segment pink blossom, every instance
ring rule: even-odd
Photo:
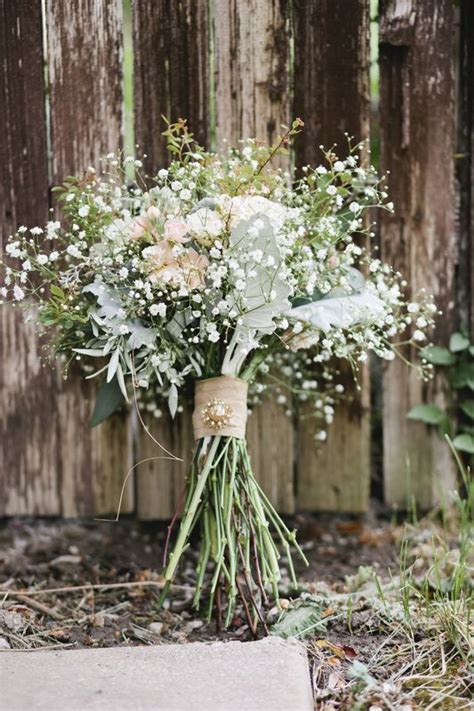
[[[132,228],[130,234],[131,239],[141,239],[147,231],[151,235],[156,239],[160,238],[157,228],[157,221],[163,219],[160,210],[155,206],[150,206],[145,213],[136,218],[135,219],[132,224]]]
[[[165,239],[176,242],[183,243],[190,239],[185,237],[188,231],[188,227],[186,223],[181,220],[175,219],[173,220],[167,220],[164,225],[164,235]]]
[[[179,264],[181,268],[185,282],[190,289],[194,289],[203,288],[205,285],[205,273],[208,266],[209,262],[206,256],[200,254],[192,248],[191,248],[179,257]]]

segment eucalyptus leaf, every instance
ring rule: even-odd
[[[100,388],[97,394],[94,410],[89,423],[91,428],[96,426],[113,414],[124,401],[124,397],[121,391],[117,378],[115,377],[109,382],[105,382]]]
[[[468,348],[470,344],[470,340],[461,333],[457,332],[452,334],[450,339],[449,348],[451,352],[457,352],[462,351]]]
[[[75,348],[74,351],[75,352],[79,354],[94,357],[101,357],[105,354],[103,354],[103,349],[85,348]]]
[[[440,365],[447,366],[452,365],[456,362],[456,358],[447,348],[436,346],[427,346],[421,350],[420,356],[425,359],[429,362],[436,365]]]
[[[170,412],[172,418],[174,418],[177,410],[178,402],[178,391],[177,386],[173,384],[170,388],[168,395],[168,405]]]
[[[408,412],[407,417],[408,419],[420,421],[432,425],[439,425],[445,417],[445,413],[436,405],[429,405],[423,404],[414,407]]]
[[[110,382],[116,373],[119,361],[120,354],[120,350],[117,348],[113,353],[109,361],[107,372],[107,382]]]
[[[470,454],[474,454],[474,436],[469,434],[460,434],[455,437],[453,441],[453,445],[457,450],[465,452]]]
[[[118,383],[125,400],[128,402],[128,396],[125,382],[123,370],[120,362],[119,362],[117,367],[117,371],[116,374]]]

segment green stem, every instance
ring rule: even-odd
[[[177,540],[174,548],[169,560],[165,573],[165,581],[171,581],[175,574],[183,549],[187,542],[189,533],[211,469],[214,461],[214,457],[218,448],[221,439],[219,435],[213,438],[204,466],[197,479],[196,486],[188,507],[181,523]]]

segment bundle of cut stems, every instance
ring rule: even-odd
[[[218,618],[218,624],[222,623],[222,611],[225,610],[224,625],[228,627],[232,623],[237,602],[241,602],[251,629],[254,633],[260,621],[266,631],[265,609],[271,601],[278,600],[278,587],[281,577],[279,565],[280,549],[286,554],[291,580],[296,588],[296,580],[291,548],[295,549],[303,561],[308,564],[303,552],[296,540],[296,532],[288,529],[259,485],[253,472],[245,438],[215,435],[198,440],[187,483],[187,494],[177,539],[164,571],[166,586],[161,599],[165,598],[184,552],[189,547],[191,534],[199,526],[199,556],[196,574],[196,587],[193,603],[196,610],[201,608],[203,599],[207,594],[207,615],[209,620],[215,608]],[[211,577],[210,582],[206,574],[209,569]]]

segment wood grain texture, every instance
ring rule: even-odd
[[[150,175],[155,174],[159,168],[169,163],[169,157],[161,132],[164,128],[162,114],[174,120],[180,117],[188,119],[189,127],[201,144],[208,145],[209,67],[208,0],[177,0],[171,5],[164,0],[137,0],[133,5],[134,78],[136,142],[147,155],[145,166]],[[190,421],[190,412],[177,416],[175,423],[170,419],[165,402],[162,406],[163,415],[159,420],[145,413],[143,417],[153,436],[175,455],[183,458],[184,464],[164,460],[148,461],[137,467],[137,515],[143,519],[165,519],[172,516],[178,504],[194,444]],[[163,455],[139,425],[137,447],[137,461]]]
[[[136,142],[149,158],[145,162],[146,170],[151,174],[168,163],[166,144],[160,133],[164,130],[163,115],[173,121],[180,117],[188,119],[188,124],[199,142],[206,145],[208,134],[209,77],[208,16],[208,0],[174,0],[171,4],[166,0],[135,0],[133,4],[134,50],[135,136]]]
[[[285,0],[250,0],[243,2],[236,0],[214,0],[216,126],[217,148],[222,149],[222,140],[236,141],[242,138],[256,138],[272,144],[282,124],[287,125],[290,119],[289,110],[290,73],[289,58],[289,3]]]
[[[31,514],[56,515],[60,513],[55,375],[47,368],[43,368],[40,360],[41,350],[33,322],[26,323],[23,312],[18,308],[2,305],[0,312],[0,515]],[[45,99],[43,80],[43,50],[40,0],[29,2],[22,0],[14,3],[2,0],[0,4],[0,185],[0,255],[8,237],[20,225],[32,226],[47,220],[48,193]]]
[[[78,0],[73,3],[61,3],[47,0],[45,12],[50,110],[52,184],[59,184],[67,174],[79,174],[91,165],[99,169],[100,157],[121,147],[123,106],[121,65],[122,59],[122,3],[118,0],[105,3],[100,0]],[[82,374],[72,371],[67,382],[58,387],[59,437],[62,512],[64,516],[114,511],[123,479],[131,463],[132,453],[128,419],[116,415],[115,420],[91,431],[87,425],[94,403],[95,383],[84,383]],[[130,482],[122,511],[130,510],[133,504],[132,487]]]
[[[471,333],[471,340],[474,336],[474,201],[473,197],[474,175],[474,69],[474,4],[468,0],[461,0],[459,16],[460,32],[459,42],[460,52],[458,74],[458,144],[456,158],[456,175],[459,191],[459,209],[457,227],[459,250],[457,277],[457,310],[460,316],[461,326]]]
[[[138,469],[137,514],[141,520],[158,519],[168,519],[172,517],[178,507],[183,504],[182,498],[186,475],[192,460],[194,444],[190,409],[177,415],[174,422],[168,415],[157,420],[147,416],[147,426],[154,437],[171,453],[182,459],[182,461],[171,461],[165,458],[142,463]],[[140,444],[139,453],[140,459],[160,457],[167,457],[145,433],[140,432],[139,439]]]
[[[381,161],[383,170],[390,170],[388,181],[391,197],[395,204],[395,215],[383,214],[381,237],[382,257],[404,273],[414,295],[422,286],[433,292],[443,315],[438,321],[433,341],[446,345],[456,325],[454,280],[456,259],[454,174],[455,130],[455,49],[456,35],[453,3],[448,0],[429,0],[419,3],[386,1],[381,2],[380,51],[381,87]],[[384,478],[386,503],[404,508],[412,497],[424,509],[448,494],[455,480],[450,451],[436,432],[420,424],[407,421],[406,414],[411,407],[424,401],[446,405],[446,385],[440,376],[427,387],[398,361],[385,368],[383,391],[384,405]]]
[[[370,98],[369,93],[369,2],[364,0],[294,0],[295,57],[293,113],[305,122],[304,130],[296,142],[296,166],[320,164],[322,157],[319,145],[327,147],[337,144],[336,152],[343,158],[347,151],[347,142],[344,131],[354,136],[357,142],[369,137]],[[348,368],[343,380],[351,398],[337,407],[334,421],[328,428],[328,439],[325,445],[317,447],[314,441],[314,425],[310,419],[301,420],[298,424],[297,496],[298,508],[313,510],[364,511],[368,507],[370,483],[370,391],[368,369],[364,368],[359,372],[360,394],[355,390],[353,378]]]
[[[222,149],[224,138],[232,145],[242,138],[252,137],[271,143],[276,139],[282,124],[288,125],[290,101],[289,33],[290,29],[289,4],[286,0],[253,0],[244,3],[237,0],[216,0],[213,4],[213,18],[215,55],[216,139],[218,149]],[[294,432],[292,422],[275,402],[267,398],[263,405],[255,409],[247,424],[248,440],[253,467],[257,476],[274,504],[283,512],[294,512]],[[289,169],[289,158],[283,157],[279,162],[280,167]]]

